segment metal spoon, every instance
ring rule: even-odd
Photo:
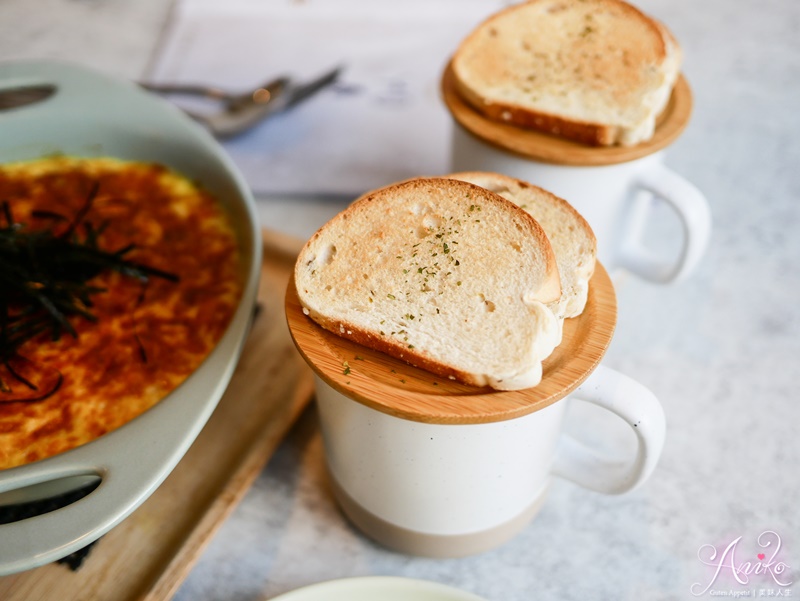
[[[217,138],[229,138],[242,133],[270,115],[291,108],[336,81],[343,68],[338,67],[307,83],[300,85],[293,85],[287,77],[278,78],[243,94],[232,94],[215,87],[197,85],[151,84],[142,84],[145,88],[159,93],[198,96],[217,100],[223,103],[224,109],[212,114],[201,114],[189,111],[185,111],[190,116],[207,127]]]
[[[243,106],[251,102],[262,103],[269,101],[276,89],[281,89],[290,83],[289,77],[280,77],[264,83],[252,90],[242,93],[232,93],[216,87],[197,84],[164,84],[140,83],[141,87],[150,91],[165,95],[192,96],[205,98],[222,102],[227,109],[235,109]]]

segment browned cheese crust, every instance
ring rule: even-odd
[[[96,324],[82,317],[72,319],[78,338],[63,334],[58,342],[43,336],[26,341],[18,350],[34,373],[60,373],[64,381],[51,397],[35,402],[12,402],[24,387],[0,365],[0,377],[12,390],[0,393],[0,469],[30,463],[82,445],[120,427],[160,401],[198,367],[226,330],[241,295],[238,249],[232,227],[217,200],[162,166],[102,159],[69,159],[63,158],[0,166],[0,199],[8,200],[15,220],[31,230],[62,231],[66,224],[45,215],[48,211],[70,220],[80,211],[94,182],[100,186],[91,209],[84,219],[96,228],[106,223],[97,243],[103,251],[114,251],[134,243],[135,247],[125,258],[179,276],[178,283],[154,277],[146,284],[114,272],[103,272],[88,282],[107,291],[92,296]]]

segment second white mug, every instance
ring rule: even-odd
[[[656,152],[635,160],[602,166],[578,166],[553,164],[539,161],[501,149],[478,138],[454,122],[452,141],[452,171],[491,171],[518,178],[543,188],[565,199],[581,213],[593,229],[598,243],[598,257],[609,270],[614,272],[622,268],[648,281],[666,283],[682,278],[692,271],[704,253],[711,232],[711,215],[707,199],[695,186],[663,164],[663,152]],[[672,209],[681,223],[683,234],[682,246],[676,257],[662,257],[648,250],[642,240],[650,213],[653,197],[666,202]]]

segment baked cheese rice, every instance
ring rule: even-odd
[[[223,335],[237,306],[242,288],[237,244],[231,224],[218,202],[185,178],[163,166],[105,158],[85,159],[58,157],[0,166],[0,249],[6,254],[0,255],[0,342],[5,345],[0,358],[0,470],[28,463],[72,449],[116,429],[159,402],[197,368]],[[14,252],[41,241],[62,244],[72,240],[79,249],[62,253],[71,270],[88,269],[91,276],[78,286],[65,284],[60,288],[41,282],[36,261],[29,262],[32,276],[21,292],[13,293],[8,278],[19,276],[19,267],[7,251],[15,243]],[[56,316],[65,295],[72,294],[75,287],[73,310],[64,324]],[[29,337],[13,346],[14,336],[23,329],[20,323],[30,324]],[[100,268],[91,261],[118,262],[117,268]],[[23,244],[14,237],[29,236]],[[45,291],[54,297],[42,298]]]

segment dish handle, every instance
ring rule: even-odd
[[[52,562],[84,547],[104,534],[128,516],[156,490],[184,455],[208,419],[232,375],[240,350],[237,331],[243,331],[250,314],[249,310],[239,312],[231,328],[211,356],[223,353],[227,359],[218,370],[193,374],[180,388],[181,394],[173,393],[159,404],[159,411],[148,411],[112,433],[82,446],[39,462],[0,471],[0,498],[6,497],[6,504],[15,495],[10,491],[20,491],[20,497],[31,499],[48,495],[38,490],[31,494],[30,487],[57,489],[61,493],[76,488],[74,479],[90,480],[98,477],[101,481],[97,488],[84,497],[60,509],[0,526],[0,576],[16,573]],[[204,403],[198,411],[197,399],[210,398],[214,401]]]

